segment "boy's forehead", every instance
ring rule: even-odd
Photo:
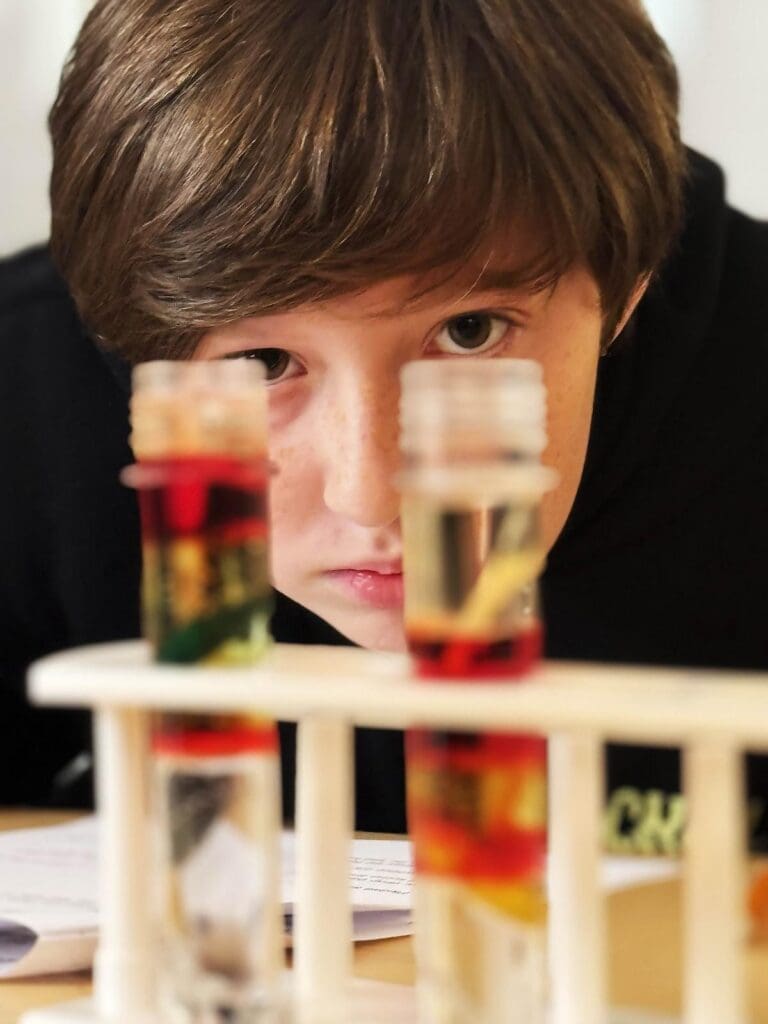
[[[490,268],[481,275],[455,274],[445,269],[441,274],[438,270],[428,275],[418,274],[406,275],[369,285],[361,290],[345,294],[332,301],[334,306],[342,315],[346,309],[352,316],[364,314],[374,318],[394,317],[434,306],[454,304],[481,292],[511,290],[520,282],[510,273],[501,269]]]
[[[541,290],[542,285],[527,279],[520,262],[498,252],[484,257],[446,265],[425,272],[405,274],[359,287],[332,299],[330,303],[317,303],[320,307],[332,304],[335,312],[342,316],[380,318],[392,317],[433,307],[454,305],[487,293],[504,293],[530,294]]]

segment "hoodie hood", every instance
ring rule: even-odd
[[[752,586],[758,588],[754,547],[765,531],[756,524],[768,501],[764,473],[768,416],[765,394],[768,370],[768,227],[727,207],[723,174],[711,161],[690,152],[685,226],[680,240],[640,304],[630,326],[601,361],[587,458],[581,484],[568,522],[551,553],[542,585],[550,656],[695,664],[762,664],[768,653],[750,636],[751,653],[738,652],[734,635],[714,648],[706,639],[685,644],[659,621],[663,611],[683,631],[687,618],[693,631],[711,633],[724,614],[755,618],[745,601]]]

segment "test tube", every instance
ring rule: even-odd
[[[417,675],[430,684],[450,685],[452,680],[513,682],[527,675],[539,659],[542,633],[537,613],[536,581],[544,560],[539,524],[540,499],[555,478],[539,461],[546,441],[544,388],[537,363],[510,359],[423,360],[406,365],[402,381],[401,434],[406,637]],[[408,817],[415,862],[415,937],[421,1019],[427,1024],[539,1024],[545,1020],[547,991],[545,962],[546,740],[541,736],[411,728],[406,735]]]
[[[137,463],[124,472],[124,481],[138,489],[142,523],[144,628],[157,661],[170,664],[243,666],[258,662],[268,647],[271,604],[267,559],[266,399],[262,364],[240,361],[175,362],[139,364],[133,373],[132,443]],[[279,872],[280,801],[278,741],[275,722],[256,714],[157,713],[150,736],[155,847],[154,859],[158,936],[158,995],[163,1019],[184,1024],[271,1022],[278,1019],[282,942]]]

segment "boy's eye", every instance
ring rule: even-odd
[[[291,366],[293,359],[292,355],[285,350],[277,348],[259,348],[227,354],[226,358],[233,359],[260,360],[264,365],[266,372],[266,381],[271,382],[276,382],[284,377]]]
[[[453,353],[480,352],[491,348],[502,339],[510,326],[510,322],[505,318],[487,313],[470,312],[456,317],[447,322],[436,336],[436,342],[444,352]]]

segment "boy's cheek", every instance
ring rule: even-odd
[[[270,446],[269,454],[270,466],[269,494],[270,502],[270,513],[274,524],[288,516],[302,490],[306,492],[311,474],[305,454],[297,446]]]
[[[295,447],[269,451],[272,470],[269,486],[269,504],[273,576],[274,582],[278,585],[276,576],[281,574],[281,569],[290,558],[291,549],[295,550],[297,541],[306,528],[308,519],[312,518],[312,501],[313,489],[310,485],[302,456]]]
[[[545,380],[548,388],[548,445],[543,457],[544,463],[557,471],[559,478],[557,487],[544,498],[542,509],[542,524],[544,541],[548,550],[555,543],[570,513],[580,483],[586,457],[594,403],[599,347],[599,323],[591,330],[585,330],[580,338],[581,346],[576,350],[570,352],[555,365],[544,365]]]
[[[568,419],[559,419],[550,424],[550,444],[543,457],[544,464],[554,469],[559,476],[555,488],[545,496],[542,503],[542,530],[544,543],[547,551],[553,546],[564,526],[573,505],[583,472],[590,430],[593,390],[589,391],[575,407],[564,411]]]
[[[542,502],[541,521],[542,538],[545,551],[549,552],[554,545],[565,524],[573,504],[573,500],[575,496],[575,488],[570,487],[566,493],[562,482],[555,491],[545,497]]]
[[[571,401],[553,409],[548,428],[550,441],[542,460],[558,473],[558,481],[556,487],[544,497],[542,508],[542,523],[545,542],[548,548],[553,545],[562,529],[573,505],[583,471],[588,443],[594,397],[592,378],[584,379],[581,395],[571,394]]]

